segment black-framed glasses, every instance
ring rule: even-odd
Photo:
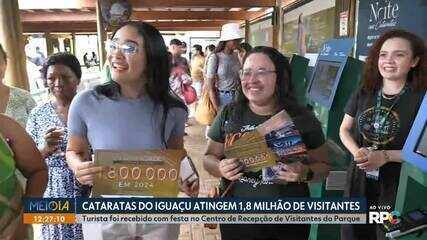
[[[126,55],[132,55],[138,53],[139,49],[139,45],[133,42],[127,42],[121,43],[121,44],[116,41],[112,40],[107,40],[105,43],[105,48],[108,53],[111,53],[115,51],[120,49],[121,53],[125,54]]]
[[[241,80],[249,79],[253,76],[258,79],[259,78],[267,77],[268,75],[272,73],[277,73],[275,72],[277,71],[273,70],[260,69],[253,71],[250,69],[244,69],[240,70],[240,75],[239,73]]]

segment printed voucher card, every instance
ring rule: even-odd
[[[261,170],[263,167],[272,166],[276,163],[277,159],[277,155],[268,147],[265,138],[258,131],[254,131],[244,133],[241,137],[236,140],[229,146],[225,147],[224,153],[227,158],[238,158],[241,163],[245,165],[245,171],[251,171],[255,172]]]
[[[263,179],[271,181],[277,179],[277,175],[283,165],[299,161],[304,161],[307,157],[307,149],[302,140],[300,133],[296,128],[290,116],[283,110],[258,126],[255,130],[241,134],[238,138],[226,143],[225,156],[228,158],[239,158],[241,162],[245,165],[245,171],[256,171],[263,170]]]

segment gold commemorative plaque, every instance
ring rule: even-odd
[[[176,197],[179,192],[179,187],[180,165],[181,161],[186,155],[186,150],[156,150],[130,151],[96,150],[94,161],[97,166],[104,166],[105,170],[101,173],[97,174],[94,181],[94,185],[92,189],[92,195],[95,197],[104,196],[104,197],[120,195],[147,197]]]

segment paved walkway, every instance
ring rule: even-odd
[[[205,131],[205,127],[200,125],[192,118],[189,121],[190,126],[186,127],[187,136],[185,136],[184,141],[185,148],[195,164],[200,176],[200,197],[206,197],[208,192],[211,187],[217,184],[218,180],[207,173],[203,168],[202,160],[202,156],[205,150],[206,146]],[[220,234],[218,229],[212,230],[204,228],[202,224],[181,224],[181,231],[179,240],[220,240]]]

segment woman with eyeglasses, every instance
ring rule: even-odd
[[[173,149],[183,149],[184,124],[187,118],[187,108],[183,103],[171,94],[169,84],[170,64],[166,47],[159,31],[149,24],[142,22],[129,22],[118,28],[107,45],[108,57],[111,74],[111,80],[91,90],[83,92],[74,99],[71,105],[69,119],[69,140],[67,150],[67,160],[71,168],[76,174],[77,180],[84,185],[92,185],[95,174],[102,171],[102,167],[96,167],[91,160],[89,146],[95,151],[99,149],[124,150]],[[179,232],[179,224],[101,224],[103,239],[177,239]],[[191,183],[184,181],[180,187],[188,196],[197,196],[198,190],[198,180]]]
[[[80,196],[87,196],[87,191],[79,184],[75,181],[75,177],[68,165],[65,158],[65,154],[67,143],[68,127],[68,123],[67,119],[69,112],[70,103],[76,94],[82,73],[79,61],[74,55],[67,53],[57,53],[49,57],[42,67],[41,72],[45,84],[48,88],[50,95],[50,99],[46,102],[34,108],[29,117],[27,123],[27,131],[36,143],[48,167],[48,183],[43,196],[46,198],[72,198]],[[45,223],[42,227],[42,233],[43,239],[55,239],[59,238],[72,239],[82,239],[82,233],[81,224],[62,224],[54,225]]]
[[[241,87],[238,91],[235,101],[228,105],[218,114],[211,127],[208,134],[209,138],[204,160],[204,168],[212,175],[221,178],[221,192],[230,186],[227,197],[269,198],[282,197],[310,197],[307,182],[319,181],[328,175],[329,167],[326,155],[325,140],[319,122],[306,108],[299,106],[293,96],[291,82],[291,70],[287,58],[273,48],[267,47],[256,47],[249,53],[244,62],[241,74]],[[244,172],[244,167],[238,158],[225,158],[224,149],[237,139],[241,137],[282,110],[286,111],[290,116],[300,134],[302,139],[308,150],[308,157],[302,161],[282,165],[277,173],[278,181],[263,180],[262,170],[255,172]],[[235,239],[308,239],[310,225],[281,225],[271,224],[255,225],[234,224],[220,226],[222,240]]]
[[[360,89],[353,94],[346,106],[345,113],[340,129],[340,137],[342,142],[352,155],[354,160],[347,170],[347,183],[344,196],[353,197],[366,197],[368,206],[378,206],[394,208],[401,170],[401,151],[408,135],[427,88],[427,81],[426,50],[425,41],[414,34],[403,30],[391,30],[383,34],[374,44],[369,52],[364,71],[364,79]],[[380,239],[385,239],[384,234],[377,225],[342,225],[342,239],[346,240],[361,239],[373,240]]]

